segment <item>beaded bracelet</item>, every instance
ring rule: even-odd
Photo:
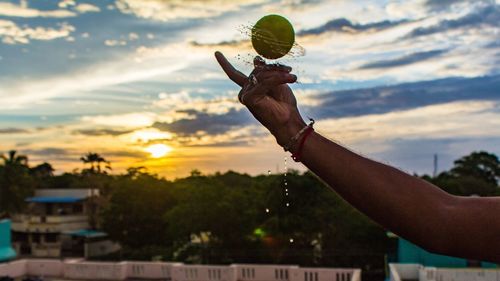
[[[295,153],[292,154],[291,157],[295,162],[301,162],[301,155],[303,148],[304,145],[307,138],[314,130],[312,127],[308,127],[305,132],[303,137]]]
[[[296,135],[291,138],[287,145],[283,146],[285,152],[286,151],[290,151],[291,147],[295,144],[304,133],[310,128],[312,129],[315,122],[315,120],[311,118],[308,119],[311,121],[311,122],[299,131]]]

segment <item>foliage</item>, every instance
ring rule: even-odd
[[[427,176],[422,177],[451,194],[462,196],[469,196],[473,195],[480,196],[496,196],[500,195],[500,191],[498,187],[498,181],[500,178],[500,162],[497,156],[483,151],[478,152],[474,152],[455,161],[451,170],[443,172],[434,178]]]
[[[292,171],[286,174],[251,176],[231,171],[206,175],[195,169],[190,176],[171,182],[150,173],[143,167],[130,167],[124,175],[110,175],[102,165],[110,163],[98,153],[88,153],[80,159],[90,168],[54,176],[54,168],[48,162],[29,168],[27,157],[13,151],[2,157],[3,163],[0,167],[0,214],[7,215],[21,210],[25,198],[31,195],[35,188],[98,188],[102,197],[92,202],[94,207],[90,217],[92,226],[102,228],[114,240],[122,244],[122,251],[105,258],[110,259],[129,259],[150,260],[154,258],[196,263],[273,263],[296,264],[306,266],[359,267],[374,272],[383,272],[385,254],[392,248],[385,230],[354,209],[310,172],[302,173]],[[475,195],[484,196],[499,195],[498,182],[500,174],[500,165],[497,156],[484,152],[475,152],[456,160],[453,168],[433,178],[426,175],[422,177],[450,193],[465,196]]]
[[[12,213],[20,211],[24,206],[24,199],[32,194],[34,186],[34,182],[29,173],[28,160],[27,156],[22,155],[18,155],[16,151],[13,150],[9,152],[8,156],[1,155],[0,157],[3,161],[3,165],[0,166],[0,218],[4,216],[10,216]]]

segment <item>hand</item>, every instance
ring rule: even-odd
[[[266,65],[264,61],[259,57],[254,58],[254,69],[251,74],[257,81],[256,85],[244,74],[234,68],[227,60],[222,53],[216,51],[215,56],[218,62],[224,71],[232,81],[242,87],[238,96],[241,103],[247,107],[256,119],[270,131],[275,137],[279,145],[286,146],[291,138],[306,125],[299,113],[295,96],[287,83],[294,83],[297,79],[296,75],[290,74],[291,68],[284,66]]]

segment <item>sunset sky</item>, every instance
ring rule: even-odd
[[[250,62],[255,54],[248,39],[248,28],[263,16],[274,12],[287,17],[295,27],[297,43],[307,51],[303,57],[286,57],[279,61],[293,67],[300,83],[292,85],[302,114],[317,119],[316,130],[361,154],[413,173],[432,173],[433,154],[439,154],[439,170],[448,169],[454,159],[476,150],[484,150],[500,154],[500,0],[481,1],[449,0],[367,1],[331,0],[184,0],[62,0],[0,1],[0,153],[13,149],[29,156],[31,166],[46,161],[51,163],[59,173],[85,167],[78,159],[87,152],[96,152],[111,161],[114,172],[118,173],[131,166],[143,166],[170,179],[185,176],[195,168],[205,173],[232,170],[254,174],[282,171],[285,153],[237,100],[238,87],[225,77],[213,57],[214,51],[220,50],[245,73],[251,72]],[[288,162],[288,168],[304,169],[301,165]]]

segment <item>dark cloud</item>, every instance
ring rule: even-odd
[[[495,28],[499,28],[500,16],[500,5],[491,5],[489,6],[483,7],[469,14],[454,20],[444,20],[435,25],[428,27],[423,27],[417,28],[404,37],[407,38],[412,38],[429,35],[437,33],[445,32],[449,30],[472,27],[478,27],[488,25]]]
[[[105,136],[109,135],[112,136],[116,136],[126,134],[132,132],[132,130],[124,130],[104,129],[81,129],[83,130],[79,130],[73,131],[73,134],[77,134],[91,136]]]
[[[124,157],[139,158],[143,158],[147,156],[148,154],[148,153],[140,151],[111,151],[105,153],[105,157]]]
[[[0,128],[0,134],[14,134],[25,133],[29,133],[29,131],[25,129],[19,128]]]
[[[475,78],[449,78],[437,80],[402,84],[391,86],[352,90],[340,91],[323,94],[317,97],[322,105],[311,107],[302,107],[305,114],[314,118],[335,118],[373,114],[379,114],[401,110],[406,110],[423,106],[457,101],[470,100],[500,100],[499,90],[500,88],[500,75]]]
[[[45,148],[41,149],[29,149],[23,150],[23,153],[28,155],[45,156],[49,156],[66,155],[71,154],[71,152],[65,149],[57,148]]]
[[[439,11],[449,9],[452,5],[460,3],[494,3],[494,0],[428,0],[424,3],[428,9],[432,11]]]
[[[364,24],[357,24],[353,23],[347,19],[343,18],[339,18],[330,21],[319,27],[301,31],[297,35],[318,35],[327,32],[335,31],[338,32],[360,32],[370,30],[380,30],[389,28],[401,24],[407,21],[397,21],[395,22],[386,20],[386,21]]]
[[[212,143],[206,144],[199,144],[193,143],[189,141],[185,143],[185,145],[193,147],[228,147],[241,146],[245,146],[249,144],[249,140],[245,140],[241,139],[240,140],[236,140],[223,142]]]
[[[359,32],[373,30],[380,30],[389,28],[407,22],[406,20],[400,21],[384,21],[365,24],[359,24],[353,23],[347,19],[343,18],[335,19],[328,22],[321,26],[314,28],[301,31],[297,33],[298,36],[319,35],[323,33],[335,31],[336,32]],[[236,47],[245,44],[249,43],[249,40],[232,40],[228,41],[224,41],[215,43],[201,43],[196,41],[192,41],[190,45],[197,47]]]
[[[224,41],[215,43],[201,43],[197,41],[191,41],[190,44],[195,47],[233,47],[242,45],[243,43],[247,43],[250,41],[248,40],[232,40],[228,41]]]
[[[200,131],[206,132],[207,134],[212,135],[222,134],[229,131],[234,128],[248,125],[255,122],[253,118],[247,110],[241,110],[231,109],[230,111],[224,114],[211,114],[204,112],[190,111],[190,119],[181,119],[170,123],[158,122],[154,123],[152,127],[165,131],[173,132],[182,136],[186,136],[193,135]]]
[[[393,59],[383,60],[368,63],[360,67],[359,69],[372,69],[385,68],[389,68],[406,65],[415,63],[437,57],[449,51],[447,50],[431,50],[433,51],[418,52],[407,55]]]

